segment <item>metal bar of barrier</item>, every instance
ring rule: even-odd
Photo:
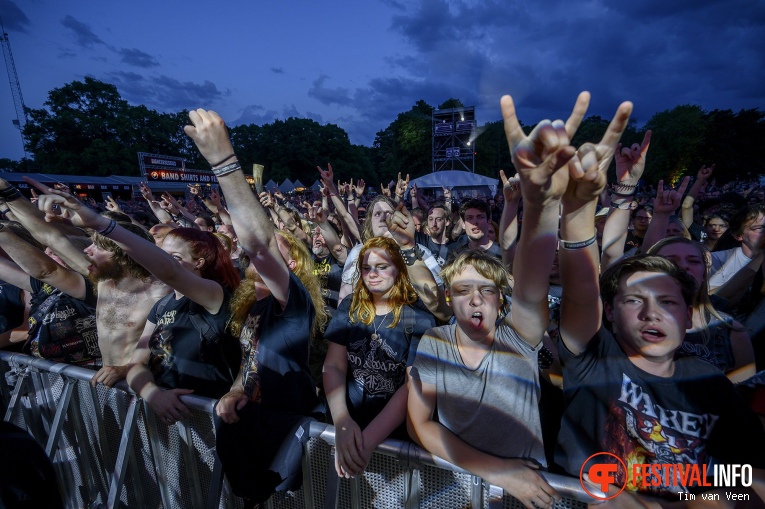
[[[129,456],[132,451],[132,443],[136,424],[138,416],[138,403],[136,398],[131,398],[127,413],[125,417],[120,444],[108,493],[107,504],[108,509],[120,508],[120,499],[122,488],[124,484],[127,470]]]
[[[467,474],[473,480],[472,474],[410,443],[389,439],[380,444],[375,453],[394,457],[406,465],[404,476],[404,507],[414,509],[420,506],[422,478],[422,467],[427,466],[459,474]],[[135,473],[141,465],[135,463],[133,441],[140,416],[139,398],[132,397],[126,416],[123,406],[119,405],[120,421],[124,423],[114,468],[108,479],[108,507],[117,507],[127,471],[128,463],[132,461]],[[23,400],[23,395],[30,377],[35,386],[40,403],[32,411],[39,414],[46,429],[42,434],[57,433],[64,414],[59,414],[51,425],[40,410],[49,404],[51,393],[45,390],[37,377],[23,370],[13,390],[4,417],[9,421]],[[84,368],[56,363],[23,355],[0,352],[0,361],[8,362],[11,367],[22,366],[35,370],[45,371],[88,384],[94,372]],[[152,410],[144,403],[143,417],[162,502],[165,507],[173,507],[161,454],[161,442]],[[542,472],[548,483],[563,497],[572,501],[588,502],[592,499],[582,490],[578,479]],[[206,502],[199,491],[194,495],[194,507],[204,506],[208,509],[220,506],[223,490],[221,486],[227,484],[217,454],[212,467],[212,484]],[[469,488],[471,501],[479,507],[485,506],[487,497],[490,507],[504,495],[501,489],[475,478],[469,487],[462,484],[463,489]],[[304,449],[304,507],[313,507],[318,500],[314,500],[314,475],[308,445]],[[333,490],[331,484],[338,479],[334,469],[334,461],[330,456],[324,504],[328,509],[336,507],[340,486]],[[209,414],[213,412],[215,400],[192,395],[184,395],[179,399],[191,409]],[[335,430],[331,425],[313,422],[310,427],[310,437],[334,446]],[[102,412],[96,411],[96,417],[102,460],[110,463],[110,452],[106,438]],[[193,445],[190,435],[191,430],[186,423],[180,426],[182,440],[187,448]],[[359,503],[358,490],[352,486],[352,505],[357,508]],[[90,389],[94,405],[99,406],[98,394],[95,389]],[[192,458],[185,461],[189,465],[196,465],[191,452],[187,449],[182,452]],[[27,417],[26,427],[32,428],[40,422]],[[122,381],[116,388],[122,391],[130,391]],[[75,428],[83,428],[81,419],[75,419]],[[142,491],[137,476],[134,481],[138,492]],[[137,492],[137,501],[141,507],[145,505]],[[233,500],[228,496],[227,507],[233,507]],[[84,463],[83,470],[91,470]],[[279,506],[273,501],[268,505]],[[79,438],[79,443],[87,443]],[[107,473],[108,467],[102,466]]]
[[[178,421],[176,425],[179,431],[180,440],[183,444],[181,447],[181,451],[185,464],[186,469],[192,479],[199,479],[199,472],[197,466],[196,460],[193,453],[193,441],[190,427],[183,421]],[[204,505],[200,483],[191,482],[191,491],[192,507],[195,509],[202,509]]]
[[[90,441],[86,435],[86,430],[83,419],[78,410],[82,408],[79,393],[76,386],[72,396],[72,405],[75,410],[68,414],[72,420],[74,427],[74,431],[77,443],[75,445],[79,451],[78,455],[80,470],[88,498],[85,502],[88,505],[96,500],[97,492],[94,479],[95,471],[92,467],[88,452],[85,448],[86,444],[90,445]]]
[[[170,494],[168,490],[168,480],[162,459],[161,448],[157,423],[155,414],[146,401],[142,399],[145,419],[146,432],[148,436],[150,449],[153,460],[161,497],[162,501],[164,507],[173,507],[171,503]]]
[[[98,436],[98,441],[100,449],[102,463],[101,468],[105,479],[110,479],[114,471],[114,462],[106,433],[103,413],[105,406],[100,405],[97,388],[88,382],[89,392],[93,406]]]
[[[64,386],[62,389],[62,396],[58,403],[56,411],[46,446],[45,452],[52,461],[58,450],[57,446],[62,434],[64,422],[75,384],[70,383],[68,379],[64,379]]]

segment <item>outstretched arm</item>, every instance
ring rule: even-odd
[[[229,158],[233,150],[224,121],[216,112],[197,109],[188,113],[192,124],[184,127],[185,131],[193,140],[203,156],[211,165],[226,158],[226,164],[212,169],[216,174],[222,192],[225,196],[234,227],[242,246],[273,296],[285,308],[289,292],[289,270],[280,253],[274,230],[262,206],[246,181],[236,158]]]
[[[705,187],[708,180],[714,171],[715,165],[713,164],[709,167],[702,166],[697,175],[697,177],[691,188],[682,203],[682,220],[684,225],[689,229],[693,223],[693,205],[700,191]]]
[[[43,193],[38,200],[38,207],[47,213],[58,207],[62,209],[76,226],[93,229],[118,244],[131,258],[144,267],[161,281],[200,305],[213,314],[218,312],[223,302],[223,290],[217,282],[204,278],[184,267],[180,262],[183,254],[177,251],[167,253],[154,244],[134,234],[108,218],[100,215],[85,206],[70,194],[43,186],[37,188]],[[193,260],[200,269],[205,260]]]
[[[644,240],[640,250],[643,253],[647,252],[651,247],[666,236],[670,216],[675,212],[680,205],[681,200],[691,178],[686,176],[677,190],[672,189],[671,187],[665,188],[663,179],[659,181],[658,186],[657,195],[654,202],[653,217],[646,232]]]
[[[67,233],[78,234],[83,233],[75,229],[68,231],[64,228],[72,228],[59,223],[47,223],[44,215],[29,201],[20,196],[12,200],[6,199],[7,205],[15,215],[17,219],[33,236],[39,242],[43,245],[50,248],[60,256],[69,267],[86,276],[88,272],[88,263],[82,251],[70,242],[67,238]],[[11,187],[7,181],[0,179],[0,189],[7,189]],[[24,177],[25,181],[32,185],[39,184],[31,178]]]
[[[505,203],[500,221],[498,236],[502,250],[503,262],[508,270],[512,273],[513,264],[517,247],[518,227],[518,214],[521,196],[520,185],[520,180],[517,174],[512,179],[508,179],[503,170],[500,170],[500,178],[503,184],[503,194]]]
[[[602,139],[598,144],[586,143],[578,150],[577,157],[581,165],[579,171],[573,172],[562,202],[562,218],[560,230],[560,245],[559,258],[562,288],[560,328],[560,337],[571,352],[577,354],[582,351],[600,328],[602,316],[602,307],[599,288],[599,259],[594,222],[598,199],[606,184],[606,173],[621,137],[627,125],[633,106],[629,101],[619,106]]]
[[[0,221],[0,244],[5,252],[26,274],[22,285],[7,281],[27,291],[31,290],[29,280],[30,276],[46,283],[73,297],[80,299],[85,298],[86,288],[84,277],[75,271],[61,266],[43,252],[16,235],[4,223]]]
[[[345,206],[342,199],[340,198],[338,190],[334,182],[333,170],[331,164],[327,164],[327,170],[323,170],[321,167],[317,166],[318,171],[320,172],[322,182],[324,183],[325,189],[335,208],[335,210],[343,226],[344,231],[348,232],[349,236],[355,239],[361,239],[360,226],[357,219],[352,216]]]
[[[573,112],[565,123],[561,120],[540,122],[529,135],[525,135],[517,118],[514,102],[510,96],[504,96],[501,101],[505,132],[511,152],[513,163],[519,175],[524,204],[524,222],[514,264],[513,308],[509,319],[512,326],[523,340],[535,347],[541,342],[549,321],[548,295],[549,276],[556,250],[560,199],[566,190],[569,179],[569,163],[576,153],[570,142],[586,113],[590,97],[588,92],[582,92],[577,99]]]

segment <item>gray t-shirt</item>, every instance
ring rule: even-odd
[[[531,348],[510,326],[502,324],[497,329],[492,346],[476,369],[472,370],[464,365],[456,343],[455,334],[456,324],[432,328],[422,336],[411,374],[414,379],[436,386],[437,421],[474,448],[491,455],[504,458],[531,458],[546,466],[538,406],[540,394],[537,354],[543,343]]]

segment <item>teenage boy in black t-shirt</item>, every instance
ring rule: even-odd
[[[605,173],[617,146],[616,131],[610,126],[600,145],[585,144],[576,152],[581,169],[574,172],[562,200],[559,253],[562,287],[559,352],[563,365],[565,407],[556,460],[571,475],[579,476],[584,462],[590,455],[602,452],[612,453],[624,461],[631,477],[633,465],[638,463],[707,465],[710,473],[714,464],[751,464],[755,478],[762,482],[765,457],[765,434],[756,418],[736,395],[731,384],[722,373],[695,359],[682,359],[675,356],[691,323],[691,302],[696,283],[685,271],[659,257],[639,257],[625,260],[610,268],[598,282],[599,259],[593,223],[598,197],[606,183]],[[648,488],[638,480],[637,485],[630,483],[614,504],[626,504],[635,493],[667,495],[676,500],[681,486],[667,485]],[[643,156],[639,153],[632,156],[636,159],[621,169],[627,173],[617,176],[619,182],[628,182],[630,172]],[[626,481],[624,472],[617,471],[616,481],[620,486]],[[613,332],[602,327],[602,308]],[[663,480],[644,478],[649,483]],[[639,503],[644,504],[648,501],[640,496]]]

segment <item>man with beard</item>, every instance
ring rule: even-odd
[[[435,202],[429,209],[427,215],[427,234],[416,231],[415,238],[416,242],[428,248],[434,255],[440,266],[443,266],[449,254],[455,247],[460,245],[452,242],[448,235],[448,230],[451,223],[450,212],[447,208],[444,202]]]
[[[318,398],[309,368],[309,355],[312,333],[326,321],[320,287],[313,273],[313,265],[308,248],[288,233],[274,230],[263,207],[252,193],[234,153],[225,124],[216,112],[199,109],[189,112],[191,124],[184,128],[212,168],[226,197],[233,224],[245,253],[250,260],[245,279],[232,299],[232,326],[237,329],[243,356],[241,370],[229,393],[221,398],[216,408],[217,451],[233,492],[245,499],[245,507],[257,507],[277,490],[297,489],[301,482],[302,447],[300,437],[307,441],[307,425],[311,418],[322,417],[323,406]]]
[[[55,251],[68,266],[89,279],[96,287],[97,298],[96,313],[98,344],[102,357],[102,367],[94,376],[91,382],[110,386],[125,377],[134,350],[143,331],[146,319],[155,302],[168,293],[169,288],[151,277],[149,273],[110,240],[97,232],[92,233],[93,244],[85,249],[85,254],[73,245],[57,222],[50,222],[7,181],[0,179],[0,193],[21,224],[32,234],[37,241]],[[87,286],[83,278],[72,278],[70,284],[64,283],[58,289],[76,299],[85,299]],[[127,223],[122,226],[134,233],[153,242],[153,238],[141,227]],[[32,179],[24,177],[28,183],[44,193],[50,194],[50,188]],[[41,210],[45,210],[46,200],[44,196],[37,201]],[[58,216],[46,218],[56,221]]]
[[[323,297],[327,306],[332,310],[337,309],[339,292],[342,282],[343,264],[329,248],[324,236],[324,230],[332,227],[327,223],[325,229],[318,227],[313,232],[311,245],[314,264],[314,274],[318,277],[321,284]],[[343,252],[347,252],[342,245]]]

